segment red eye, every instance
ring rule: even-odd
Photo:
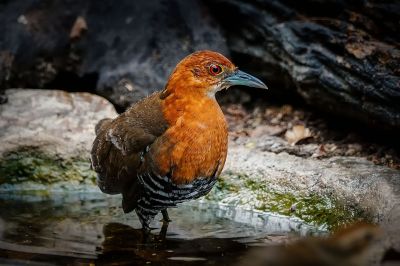
[[[215,76],[216,75],[220,74],[222,71],[222,70],[221,66],[213,64],[211,64],[209,68],[209,70],[210,74]]]

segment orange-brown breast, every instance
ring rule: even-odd
[[[173,93],[164,99],[162,107],[164,117],[170,126],[164,134],[155,141],[151,148],[150,153],[153,168],[157,169],[158,174],[163,175],[170,174],[173,182],[177,184],[190,183],[196,178],[201,177],[210,177],[219,175],[224,165],[227,153],[227,125],[223,114],[216,100],[207,96],[191,95],[186,93],[183,98]]]

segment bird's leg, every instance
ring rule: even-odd
[[[143,224],[142,229],[144,235],[149,235],[151,233],[151,229],[148,225],[144,225]]]
[[[170,221],[171,221],[168,214],[167,209],[165,209],[161,211],[163,218],[161,221],[163,222],[162,227],[160,231],[160,232],[159,236],[161,241],[165,240],[168,227]]]
[[[151,238],[152,234],[151,233],[151,229],[149,225],[147,224],[142,224],[142,244],[144,244],[150,242],[151,242]]]
[[[163,222],[159,235],[159,239],[160,241],[164,241],[166,237],[168,227],[169,223],[167,222]]]
[[[162,221],[163,223],[167,223],[167,225],[170,221],[171,223],[171,221],[168,214],[167,209],[163,209],[165,210],[161,210],[162,215],[163,217]]]

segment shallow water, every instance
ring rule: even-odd
[[[171,221],[165,240],[160,235],[160,215],[152,224],[152,234],[148,236],[143,235],[136,214],[123,214],[119,197],[107,197],[98,193],[82,193],[55,196],[44,198],[40,196],[0,194],[0,264],[19,265],[55,265],[107,264],[140,265],[144,264],[159,265],[230,265],[246,252],[255,246],[273,244],[303,235],[318,234],[324,233],[304,223],[299,220],[275,215],[238,209],[231,207],[199,201],[194,201],[169,210]]]

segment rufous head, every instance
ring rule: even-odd
[[[228,88],[234,85],[239,85],[267,89],[267,86],[260,80],[240,70],[228,59],[219,53],[206,50],[193,53],[181,60],[171,75],[167,84],[166,89],[176,93],[204,94],[213,97],[217,91]]]

